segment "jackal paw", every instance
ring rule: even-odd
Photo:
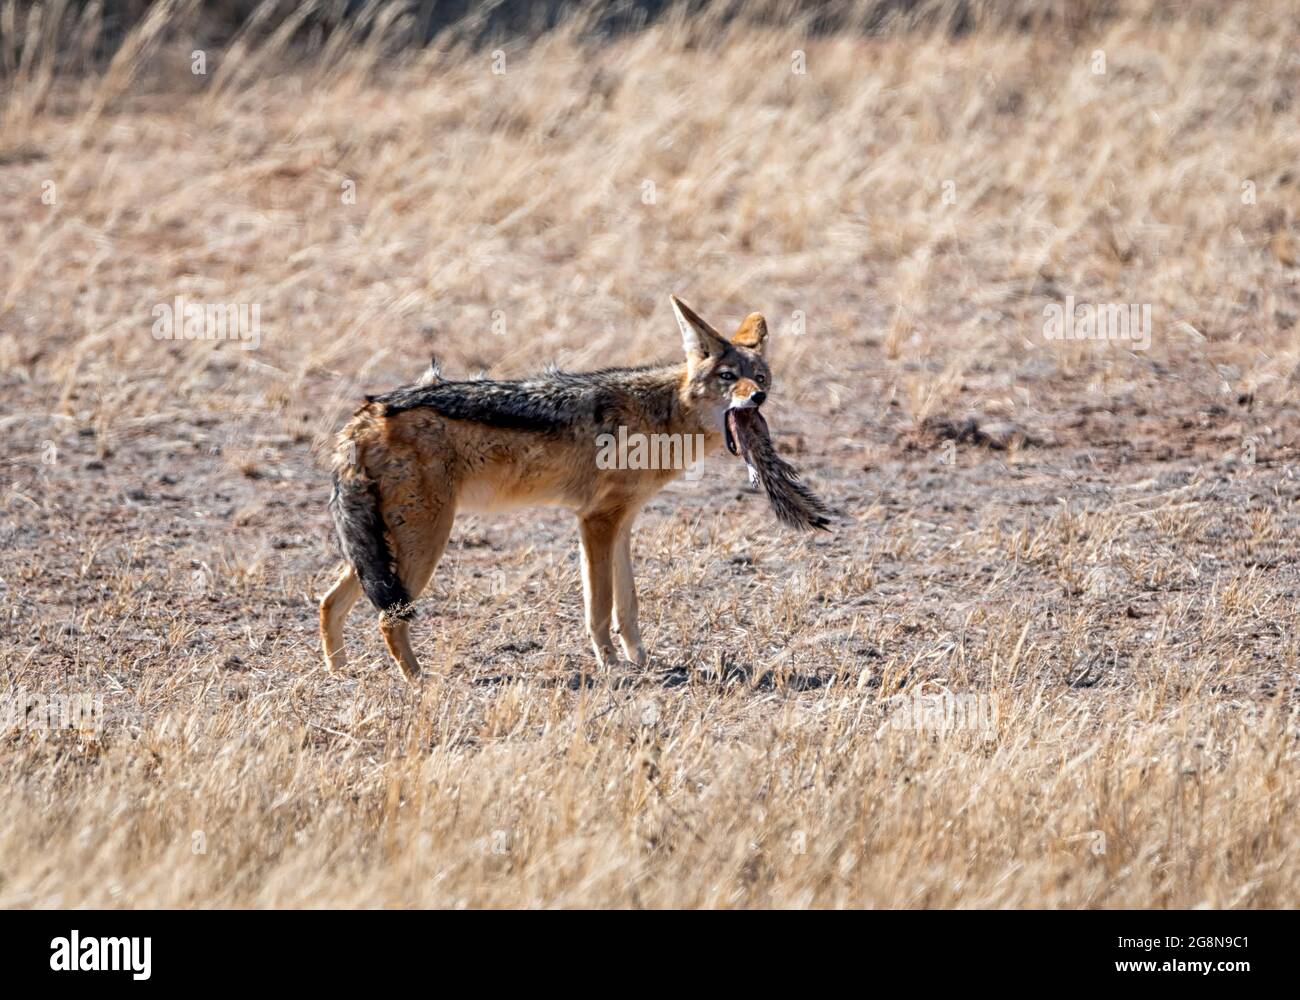
[[[348,676],[346,669],[348,660],[345,653],[340,651],[329,656],[325,656],[324,665],[328,674],[335,678],[344,678]]]

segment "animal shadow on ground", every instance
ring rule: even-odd
[[[784,689],[799,692],[818,689],[825,685],[826,679],[812,674],[782,673],[772,670],[760,671],[750,665],[736,663],[724,654],[716,664],[700,667],[680,662],[657,669],[639,667],[625,660],[619,663],[607,680],[614,690],[651,686],[670,689],[693,683],[723,687],[738,685],[761,691]],[[578,654],[565,654],[565,670],[559,674],[545,674],[528,671],[507,671],[474,678],[472,684],[479,687],[491,687],[524,681],[539,688],[563,686],[571,690],[592,689],[603,675]]]

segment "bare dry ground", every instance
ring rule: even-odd
[[[1297,781],[1297,218],[1300,213],[1300,4],[1119,4],[1120,16],[1021,27],[810,34],[802,24],[671,16],[637,32],[594,42],[575,27],[489,49],[442,44],[403,55],[354,37],[300,62],[284,36],[214,48],[194,76],[186,10],[161,6],[106,68],[54,72],[85,35],[6,38],[0,182],[0,681],[9,706],[82,694],[103,699],[99,727],[50,731],[11,711],[0,734],[0,906],[1278,907],[1300,905],[1300,786]],[[645,510],[634,547],[650,663],[588,680],[573,520],[560,511],[462,519],[413,629],[429,678],[412,691],[387,659],[368,607],[352,614],[350,678],[331,678],[319,664],[313,603],[337,566],[325,508],[329,443],[358,397],[413,379],[435,351],[449,373],[511,373],[676,359],[670,291],[723,325],[761,309],[772,327],[775,388],[766,410],[780,447],[842,515],[830,535],[794,536],[777,525],[733,458],[711,459],[702,483],[675,485]],[[1150,346],[1047,339],[1044,308],[1066,299],[1151,305]],[[180,297],[260,306],[258,344],[154,339],[154,308]],[[986,710],[975,727],[915,714],[943,691]]]

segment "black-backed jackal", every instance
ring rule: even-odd
[[[553,371],[523,381],[444,381],[435,368],[416,384],[367,399],[339,436],[330,506],[347,566],[320,604],[320,630],[327,667],[333,672],[345,663],[343,622],[362,592],[379,611],[379,627],[389,651],[409,681],[421,670],[408,634],[412,602],[423,592],[442,554],[457,510],[497,510],[529,505],[563,505],[578,516],[587,631],[601,666],[616,660],[610,627],[618,634],[626,658],[642,665],[647,658],[639,631],[631,554],[631,524],[647,500],[684,469],[611,467],[598,461],[598,440],[611,434],[669,435],[702,443],[705,455],[717,452],[724,441],[731,453],[743,455],[783,522],[806,527],[825,527],[827,511],[775,454],[758,409],[770,391],[770,371],[764,358],[767,330],[763,316],[751,313],[728,341],[677,297],[671,299],[687,358],[683,364],[577,373]]]

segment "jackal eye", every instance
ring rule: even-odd
[[[719,379],[725,382],[731,382],[736,380],[737,376],[734,372],[725,370],[718,373]]]
[[[755,380],[759,386],[763,386],[767,384],[767,376],[760,373],[755,376]]]

